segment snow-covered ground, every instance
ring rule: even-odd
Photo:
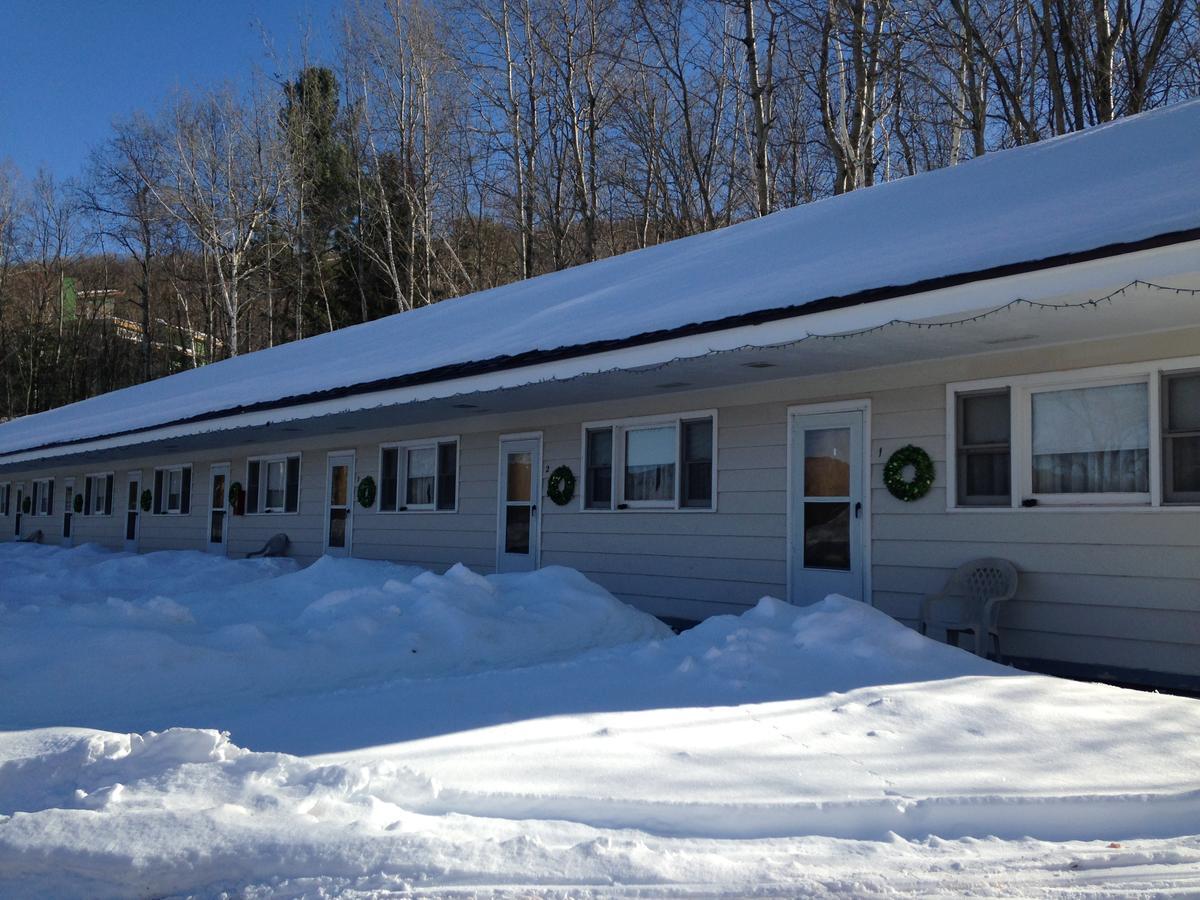
[[[0,551],[0,870],[1,896],[368,896],[427,892],[445,896],[962,895],[1200,895],[1200,702],[1021,674],[925,639],[864,605],[835,597],[804,609],[767,599],[742,616],[714,618],[678,637],[568,569],[483,578],[459,567],[442,576],[378,562],[322,560],[304,571],[287,561],[232,561],[191,553],[127,554],[3,544]]]

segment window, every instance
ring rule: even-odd
[[[713,420],[709,418],[694,419],[681,422],[681,453],[682,461],[680,495],[680,506],[705,509],[713,506]]]
[[[54,479],[35,479],[32,483],[31,508],[33,516],[48,516],[53,515]]]
[[[676,487],[675,480],[677,451],[675,446],[677,438],[676,425],[632,428],[625,429],[625,454],[623,478],[623,498],[626,503],[674,505]]]
[[[285,494],[286,460],[272,460],[263,465],[266,472],[264,502],[262,508],[264,512],[278,512],[284,510]]]
[[[191,481],[191,465],[181,465],[155,469],[155,480],[153,510],[156,515],[190,515]]]
[[[458,438],[452,437],[409,442],[381,447],[380,464],[379,510],[387,512],[428,510],[453,511],[457,510]]]
[[[1011,505],[1010,454],[1010,391],[1005,389],[959,394],[957,398],[957,495],[959,504],[965,506]]]
[[[433,502],[436,477],[436,447],[422,447],[406,449],[406,482],[405,503],[410,507],[432,506]]]
[[[714,509],[715,457],[715,419],[713,413],[704,413],[590,424],[585,426],[583,436],[583,508],[591,510],[631,509]]]
[[[1162,404],[1163,500],[1168,503],[1200,503],[1200,371],[1164,375],[1161,391]]]
[[[104,473],[85,476],[84,489],[84,504],[83,509],[85,515],[111,515],[112,505],[113,473]]]
[[[1200,361],[1196,358],[1158,363],[1113,366],[1089,370],[1016,377],[948,387],[951,414],[949,448],[954,453],[952,504],[961,507],[996,506],[1039,506],[1200,504]]]
[[[247,464],[246,497],[246,514],[298,513],[301,456],[298,454],[250,459]]]
[[[10,509],[11,487],[10,483],[0,483],[0,517],[6,517],[10,515]]]
[[[585,441],[585,507],[589,509],[612,509],[612,481],[613,461],[612,450],[613,430],[612,426],[598,429],[587,429]]]
[[[1032,494],[1037,495],[1050,494],[1149,494],[1149,470],[1148,384],[1144,383],[1126,384],[1038,391],[1031,394],[1032,464]]]

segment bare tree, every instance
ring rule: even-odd
[[[243,105],[228,89],[201,98],[177,97],[168,122],[170,139],[169,178],[162,184],[146,184],[161,205],[187,230],[209,262],[227,338],[226,347],[229,355],[237,355],[241,349],[240,320],[252,297],[246,289],[248,279],[264,261],[254,251],[255,242],[262,234],[276,206],[281,190],[282,176],[278,136],[260,98]]]
[[[137,270],[138,307],[141,314],[141,339],[142,379],[149,380],[152,376],[152,318],[153,270],[161,242],[165,243],[166,214],[161,205],[152,195],[150,185],[161,184],[166,179],[164,137],[145,116],[115,123],[113,136],[90,153],[86,182],[79,188],[82,209],[92,217],[94,228],[102,238],[115,242],[135,263]]]

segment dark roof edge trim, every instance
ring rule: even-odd
[[[0,460],[7,457],[153,431],[169,427],[212,421],[243,414],[288,408],[311,403],[517,369],[548,362],[555,362],[737,328],[773,323],[782,320],[853,307],[982,281],[1019,275],[1200,240],[1200,226],[1161,234],[1135,241],[1110,244],[1083,251],[1074,251],[1034,260],[1005,264],[967,272],[929,278],[906,284],[870,288],[850,294],[822,298],[800,304],[772,308],[618,338],[449,365],[418,372],[224,409],[126,430],[32,446],[0,454]]]

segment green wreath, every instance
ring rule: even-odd
[[[358,502],[363,508],[369,508],[374,505],[376,497],[376,483],[372,476],[368,475],[361,479],[358,484],[356,493]]]
[[[560,465],[550,474],[547,489],[548,496],[556,505],[563,506],[569,503],[573,497],[576,485],[576,479],[571,469],[566,465]]]
[[[230,507],[235,511],[239,509],[239,505],[242,498],[243,488],[240,482],[234,481],[229,485],[227,501]]]
[[[935,471],[933,462],[926,451],[913,445],[906,445],[893,453],[889,458],[883,470],[884,485],[893,496],[905,502],[910,502],[919,499],[927,494],[935,479]],[[914,472],[912,479],[905,479],[905,470],[911,466]]]
[[[73,509],[74,513],[81,514],[83,511],[84,499],[83,495],[78,493],[74,495],[73,504]]]
[[[143,512],[150,512],[153,504],[153,495],[150,489],[147,488],[142,491],[140,497],[140,506]]]
[[[23,498],[21,510],[23,514],[30,514],[32,507],[32,502],[30,496],[26,496]]]

